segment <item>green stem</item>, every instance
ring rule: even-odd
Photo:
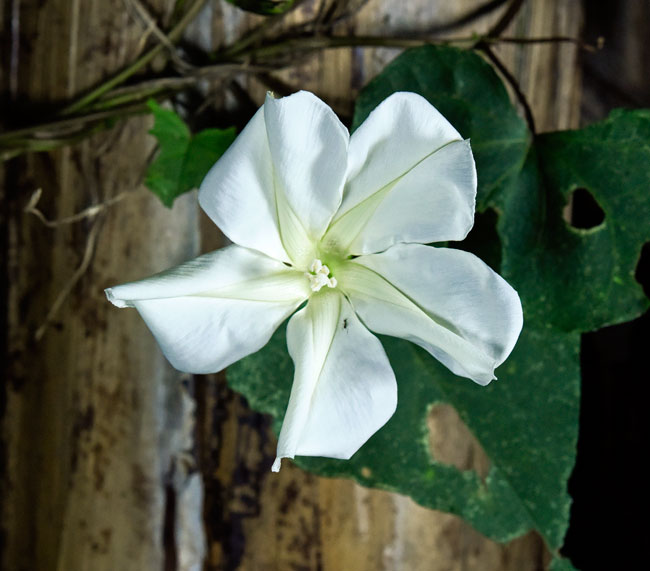
[[[118,108],[117,109],[100,111],[53,121],[35,126],[15,130],[0,134],[0,146],[13,146],[22,140],[26,140],[31,136],[36,136],[39,132],[44,134],[58,130],[68,128],[74,128],[87,123],[96,123],[110,119],[129,116],[143,113],[148,111],[148,107],[142,104]],[[45,136],[34,139],[28,139],[37,141],[42,140],[46,140],[48,136]]]
[[[70,115],[82,109],[92,102],[123,82],[136,73],[148,64],[159,54],[163,52],[167,47],[162,44],[158,44],[140,57],[133,63],[116,75],[70,105],[62,110],[61,115]],[[187,26],[198,14],[207,0],[195,0],[194,2],[183,15],[179,21],[168,34],[169,41],[176,42],[181,38],[183,32]]]
[[[100,122],[91,127],[83,130],[72,136],[64,137],[59,137],[52,139],[17,139],[11,142],[13,144],[4,151],[0,144],[0,161],[5,161],[25,153],[50,151],[60,147],[74,144],[81,141],[94,134],[99,132],[104,128]]]
[[[104,98],[88,107],[88,111],[98,111],[112,109],[125,106],[135,102],[141,102],[148,99],[158,97],[167,90],[164,86],[154,87],[148,89],[144,88],[130,93],[117,94],[105,99]]]
[[[315,37],[307,36],[289,37],[277,43],[253,48],[238,54],[236,59],[257,60],[286,52],[295,52],[299,50],[313,50],[354,47],[371,47],[408,48],[426,45],[467,45],[509,43],[513,44],[572,43],[589,51],[596,49],[576,38],[561,36],[539,37],[532,38],[479,36],[474,35],[465,37],[447,38],[410,38],[399,36],[394,37],[378,36],[327,36]]]
[[[217,52],[216,57],[217,60],[227,60],[242,54],[248,47],[263,39],[267,34],[271,30],[289,14],[297,9],[305,0],[297,0],[288,12],[266,18],[261,24],[237,40],[230,46],[226,47],[223,51]]]
[[[438,39],[368,36],[298,36],[286,38],[276,44],[256,46],[239,53],[237,58],[241,61],[225,60],[217,64],[196,68],[182,77],[170,77],[144,81],[138,84],[113,90],[119,79],[128,77],[130,71],[141,65],[142,58],[112,79],[67,108],[69,114],[84,107],[87,113],[74,115],[50,122],[0,134],[0,144],[5,150],[0,152],[0,157],[5,159],[27,151],[47,150],[70,142],[69,133],[65,133],[59,138],[53,134],[58,130],[79,128],[90,124],[92,130],[108,125],[108,120],[147,112],[148,108],[143,104],[143,100],[152,97],[160,97],[189,87],[202,78],[211,77],[233,72],[256,73],[266,73],[276,68],[270,60],[275,56],[332,48],[363,47],[384,47],[407,48],[430,44],[468,44],[487,51],[487,46],[498,43],[529,44],[570,42],[588,50],[597,49],[577,39],[563,36],[529,38],[507,37],[480,37],[476,36]],[[201,4],[204,0],[197,0],[189,9],[186,17]],[[91,105],[100,95],[105,95],[100,100]],[[180,21],[175,30],[179,33]]]

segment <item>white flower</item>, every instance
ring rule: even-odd
[[[423,347],[452,371],[484,386],[494,378],[494,370],[510,353],[522,328],[522,312],[518,294],[480,259],[462,250],[428,247],[425,243],[464,239],[473,224],[476,187],[475,167],[470,146],[438,111],[416,93],[396,93],[380,104],[351,136],[327,105],[310,93],[302,92],[278,100],[270,96],[202,183],[198,202],[234,244],[151,277],[105,290],[116,306],[137,308],[169,360],[179,370],[194,373],[216,372],[265,345],[276,328],[307,300],[307,304],[290,318],[287,329],[287,346],[295,365],[295,375],[273,469],[279,470],[281,458],[308,455],[348,459],[393,415],[397,401],[396,380],[380,341],[369,331],[405,338]]]

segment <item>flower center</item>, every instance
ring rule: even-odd
[[[309,279],[311,290],[317,293],[322,287],[326,286],[334,289],[337,285],[337,281],[335,277],[330,277],[330,271],[328,266],[324,265],[320,259],[314,259],[311,264],[308,272],[305,272],[305,276]]]

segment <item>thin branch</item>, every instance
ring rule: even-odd
[[[28,203],[23,210],[24,213],[35,215],[46,227],[55,228],[65,225],[74,223],[94,217],[109,207],[128,197],[132,196],[136,193],[130,192],[123,192],[108,200],[91,206],[73,215],[53,220],[47,219],[43,212],[36,207],[42,195],[42,189],[38,188],[32,195]]]
[[[329,11],[331,10],[332,4],[327,1],[329,0],[321,0],[318,4],[317,12],[311,23],[313,24],[314,28],[318,29],[323,25]]]
[[[270,33],[278,24],[282,22],[287,15],[295,11],[305,0],[297,0],[287,12],[273,16],[268,17],[258,26],[237,40],[231,45],[213,55],[213,59],[218,61],[227,60],[236,54],[240,54],[245,51],[248,47],[257,43]]]
[[[427,34],[435,34],[443,32],[448,32],[465,26],[491,13],[503,5],[508,0],[489,0],[455,19],[444,23],[433,26],[427,30]]]
[[[130,65],[116,75],[70,105],[62,110],[62,115],[69,115],[80,110],[112,89],[123,82],[151,62],[155,57],[166,49],[164,45],[158,44]],[[172,42],[178,41],[186,27],[198,14],[203,7],[207,0],[196,0],[168,34],[168,38]]]
[[[489,44],[495,44],[504,43],[524,45],[533,44],[547,44],[568,43],[576,45],[580,49],[593,53],[601,50],[604,44],[599,37],[596,45],[587,43],[580,39],[567,36],[554,36],[532,37],[527,38],[523,37],[515,37],[501,36],[499,37],[485,37],[479,41]]]
[[[100,132],[112,124],[111,120],[128,118],[132,116],[150,113],[148,106],[143,103],[126,106],[117,106],[121,99],[109,99],[101,105],[108,108],[104,110],[10,131],[0,134],[0,163],[25,153],[48,151],[78,142],[93,134]],[[147,99],[151,97],[160,98],[196,84],[199,79],[218,77],[232,73],[258,73],[269,72],[272,68],[266,65],[250,65],[246,63],[228,63],[198,68],[189,77],[167,78],[142,83],[153,85],[143,90],[142,85],[125,88],[124,100]],[[63,130],[63,134],[57,130]]]
[[[192,65],[182,59],[178,54],[175,46],[168,36],[160,29],[155,20],[140,0],[123,0],[126,6],[136,13],[138,17],[142,20],[145,26],[145,33],[151,31],[158,41],[166,47],[174,64],[181,70],[187,70],[192,69]]]
[[[116,111],[107,110],[90,113],[64,119],[60,119],[39,125],[13,130],[0,134],[0,147],[6,143],[13,143],[15,139],[27,136],[46,139],[56,132],[64,131],[68,128],[68,133],[73,132],[75,127],[85,124],[97,122],[108,119],[115,118]],[[126,115],[136,114],[147,110],[146,106],[140,105],[133,105],[135,106],[122,107],[119,112],[120,115],[128,114]]]
[[[53,322],[61,307],[73,289],[89,268],[94,253],[98,235],[99,235],[100,225],[99,221],[95,221],[88,235],[81,263],[59,293],[49,310],[43,322],[35,332],[34,337],[37,342],[41,340],[50,324]]]
[[[356,13],[369,0],[333,0],[328,6],[326,1],[322,3],[317,16],[313,21],[313,27],[315,30],[330,29],[335,25],[344,21]]]
[[[517,98],[523,109],[525,117],[531,133],[535,136],[536,132],[534,117],[529,104],[516,79],[494,53],[490,49],[487,45],[483,45],[481,50],[497,69],[512,88]]]
[[[71,136],[60,136],[48,139],[43,139],[39,138],[33,139],[27,138],[12,140],[9,145],[5,145],[6,150],[2,150],[0,145],[0,161],[5,161],[25,153],[32,152],[41,152],[50,151],[60,147],[72,145],[79,142],[96,133],[100,132],[103,128],[102,123],[98,123],[90,127],[84,129]]]
[[[511,85],[515,85],[516,81],[488,48],[493,44],[510,43],[523,45],[553,43],[571,43],[585,50],[593,51],[599,49],[603,42],[594,47],[576,38],[561,36],[522,38],[518,37],[468,37],[442,38],[362,36],[301,36],[288,37],[275,44],[252,47],[238,56],[240,61],[227,60],[216,64],[194,68],[183,76],[160,78],[141,82],[135,85],[115,89],[88,107],[91,112],[0,134],[0,159],[5,160],[26,152],[45,151],[75,142],[80,139],[106,127],[111,119],[146,113],[148,109],[144,102],[148,97],[161,98],[195,85],[199,80],[226,76],[232,73],[246,73],[265,74],[296,63],[296,54],[307,57],[315,50],[355,47],[382,47],[407,48],[425,45],[456,44],[472,46],[476,49],[484,52]],[[521,102],[523,94],[519,91],[518,97]]]
[[[465,45],[478,47],[483,44],[513,43],[518,44],[563,43],[571,43],[589,51],[593,51],[597,48],[583,42],[579,39],[565,36],[537,37],[528,38],[514,37],[469,36],[463,37],[436,38],[405,36],[307,36],[286,37],[283,41],[253,49],[245,54],[246,60],[258,61],[278,54],[298,52],[300,50],[315,50],[354,47],[378,47],[405,48],[418,47],[424,45]]]
[[[109,109],[120,106],[126,102],[142,101],[151,98],[158,98],[196,85],[199,79],[213,78],[236,73],[259,73],[270,69],[268,65],[260,64],[252,65],[247,61],[242,62],[227,62],[193,68],[180,77],[166,77],[143,81],[137,84],[120,88],[113,90],[90,109]]]
[[[487,34],[488,37],[497,37],[504,32],[512,21],[517,15],[523,4],[524,0],[511,0],[509,6],[501,17],[490,29]]]

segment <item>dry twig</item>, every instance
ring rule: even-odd
[[[179,56],[175,45],[170,39],[160,28],[147,9],[140,0],[123,0],[124,4],[141,19],[145,27],[145,34],[142,41],[145,42],[149,34],[153,34],[160,43],[168,49],[170,56],[172,60],[179,70],[188,71],[194,67]]]
[[[36,207],[42,195],[42,189],[38,188],[32,195],[28,203],[23,210],[26,213],[32,214],[38,218],[44,225],[50,228],[55,228],[60,226],[77,222],[94,217],[107,208],[122,200],[128,196],[132,196],[136,193],[130,192],[123,192],[108,200],[91,206],[73,215],[54,220],[47,219],[43,212]]]
[[[73,289],[86,272],[90,265],[94,253],[101,224],[96,219],[93,223],[87,239],[81,263],[59,293],[49,310],[43,322],[35,332],[34,337],[37,342],[41,340],[45,333],[48,327],[53,321],[68,296]]]
[[[101,225],[99,220],[94,220],[85,245],[81,263],[60,291],[42,323],[35,332],[34,337],[36,341],[40,341],[44,335],[48,327],[52,323],[63,304],[73,289],[89,268],[94,253]],[[111,206],[126,198],[139,195],[145,196],[144,192],[125,191],[108,200],[91,206],[73,215],[54,220],[48,220],[40,209],[36,208],[42,194],[42,188],[35,191],[24,209],[25,213],[33,214],[46,226],[50,228],[56,228],[60,226],[94,218]]]

